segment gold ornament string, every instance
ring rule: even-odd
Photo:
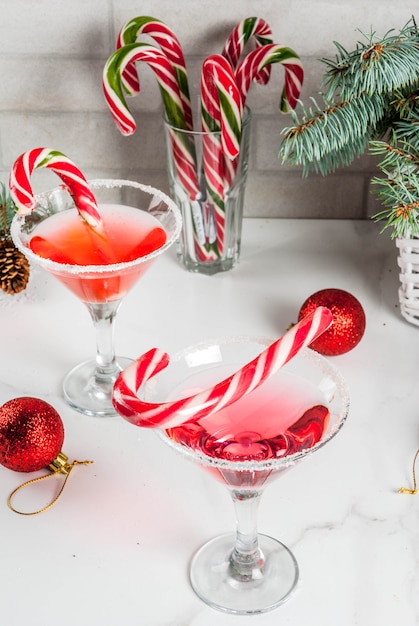
[[[78,465],[83,465],[92,464],[94,461],[78,461],[76,460],[71,463],[68,463],[68,457],[64,454],[61,451],[56,458],[47,466],[52,472],[51,474],[47,474],[25,482],[13,490],[8,499],[8,505],[11,510],[16,513],[27,516],[39,514],[44,512],[51,508],[57,501],[61,495],[66,485],[68,479],[73,468]],[[58,493],[50,503],[41,509],[31,512],[23,512],[13,507],[12,502],[13,498],[18,491],[26,487],[58,474],[61,473],[65,475],[64,481]]]
[[[409,489],[404,487],[401,487],[398,491],[398,493],[409,494],[414,495],[418,493],[419,491],[417,488],[416,473],[416,462],[419,455],[419,448],[414,456],[412,472],[413,478],[413,489]]]

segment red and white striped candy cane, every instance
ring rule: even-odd
[[[288,112],[296,106],[301,91],[304,74],[302,64],[296,53],[290,48],[277,44],[268,44],[249,53],[240,63],[236,71],[236,77],[238,86],[242,96],[244,106],[251,82],[259,73],[263,68],[278,62],[283,65],[285,72],[285,83],[281,99],[280,107],[282,112]]]
[[[188,249],[192,244],[196,259],[200,261],[215,261],[218,257],[209,249],[208,242],[207,217],[205,212],[206,200],[202,192],[198,178],[198,167],[195,147],[195,134],[171,126],[166,123],[166,129],[168,144],[168,149],[171,153],[169,161],[170,179],[175,181],[173,192],[180,198],[180,202],[184,207],[183,217],[185,225],[190,223],[192,240],[188,242]],[[183,231],[185,239],[189,237],[189,226]]]
[[[97,202],[84,176],[77,166],[66,156],[59,151],[46,148],[37,148],[28,151],[19,156],[12,167],[9,180],[10,194],[20,214],[27,214],[35,209],[36,203],[31,184],[31,177],[35,168],[49,168],[58,175],[67,187],[82,218],[93,227],[101,226],[101,217],[97,207]]]
[[[242,99],[237,83],[233,68],[226,58],[218,54],[208,55],[202,66],[201,85],[202,130],[209,132],[221,130],[221,141],[223,151],[226,157],[233,159],[238,155],[240,148],[241,127],[243,110]]]
[[[256,49],[267,44],[273,43],[271,28],[263,18],[251,17],[243,20],[233,29],[226,41],[222,53],[229,61],[233,68],[236,69],[247,43],[254,38],[254,42]],[[271,71],[271,66],[265,66],[256,76],[254,80],[261,85],[265,85],[269,82]]]
[[[202,130],[208,133],[203,137],[203,155],[204,169],[208,192],[213,202],[218,255],[222,256],[224,249],[225,204],[225,190],[231,181],[227,174],[229,170],[229,162],[235,159],[239,155],[243,109],[241,95],[238,88],[233,68],[228,60],[221,55],[215,54],[207,57],[202,65],[201,87]]]
[[[130,135],[134,133],[136,128],[136,123],[128,108],[122,89],[122,77],[127,67],[138,61],[146,62],[154,71],[161,93],[167,122],[175,128],[187,129],[188,123],[186,119],[176,74],[172,64],[164,53],[155,46],[142,43],[125,44],[113,53],[106,62],[103,72],[103,91],[110,111],[121,133],[125,135]],[[177,165],[179,180],[190,198],[194,201],[199,193],[199,189],[194,148],[188,136],[173,132],[171,136],[172,148]]]
[[[266,44],[250,52],[240,63],[235,73],[238,87],[242,97],[242,106],[245,106],[247,95],[252,81],[259,82],[258,78],[263,69],[271,68],[273,64],[278,62],[284,65],[285,73],[285,85],[281,97],[280,108],[285,114],[295,107],[300,94],[304,75],[302,65],[300,60],[294,51],[282,45],[266,43]],[[225,182],[227,186],[231,185],[236,173],[237,165],[237,159],[225,162]]]
[[[196,160],[195,148],[193,138],[182,130],[188,129],[176,75],[173,66],[164,53],[156,47],[142,43],[125,44],[113,53],[108,59],[103,72],[103,89],[107,103],[117,125],[122,133],[128,135],[135,132],[136,124],[127,106],[122,89],[122,76],[126,68],[138,61],[146,62],[151,66],[156,75],[163,101],[171,149],[173,153],[177,177],[183,189],[192,203],[199,200],[200,192]],[[198,259],[206,258],[206,250],[199,240],[197,231],[194,233],[194,241]]]
[[[188,130],[176,75],[172,65],[164,53],[155,46],[142,43],[125,44],[113,53],[109,58],[104,68],[103,75],[103,89],[107,103],[117,125],[122,133],[128,135],[135,132],[136,124],[127,106],[122,87],[122,76],[126,68],[131,64],[137,61],[142,61],[148,63],[154,71],[158,82],[163,101],[171,149],[173,153],[177,177],[179,181],[191,202],[199,201],[200,191],[196,161],[195,147],[193,137],[181,131]],[[205,258],[206,252],[204,247],[199,240],[197,231],[195,233],[195,246],[198,258]]]
[[[175,128],[186,129],[186,124],[179,87],[174,69],[164,53],[154,46],[142,43],[134,43],[125,45],[114,52],[109,58],[105,65],[103,72],[103,91],[110,111],[121,133],[125,135],[134,134],[136,127],[136,123],[127,106],[122,89],[122,76],[126,68],[137,61],[145,62],[154,70],[163,100],[167,122]],[[194,148],[187,136],[176,132],[171,132],[171,142],[180,182],[190,198],[194,201],[199,193],[199,185],[197,177]]]
[[[187,70],[183,51],[180,43],[178,39],[170,28],[160,20],[148,16],[134,17],[122,27],[117,38],[117,48],[136,42],[138,36],[145,34],[152,38],[160,47],[162,51],[172,65],[176,75],[185,116],[186,128],[192,129],[192,117]],[[140,84],[138,74],[134,63],[128,65],[122,74],[121,79],[127,92],[132,95],[140,91]]]
[[[109,57],[103,72],[103,89],[107,103],[117,125],[123,134],[132,134],[136,127],[135,122],[126,104],[122,89],[122,75],[127,66],[137,61],[142,61],[148,63],[154,71],[158,82],[163,101],[170,140],[170,146],[173,153],[177,176],[181,185],[191,202],[199,200],[200,192],[194,142],[190,135],[181,131],[188,130],[176,75],[172,65],[163,52],[154,46],[142,43],[126,44],[117,50]],[[205,257],[205,251],[195,232],[195,247],[199,258]]]
[[[248,394],[268,379],[299,352],[303,348],[309,345],[331,325],[333,319],[330,310],[324,307],[318,307],[294,326],[253,360],[244,366],[237,372],[213,387],[189,397],[173,401],[156,404],[147,402],[138,398],[137,393],[141,386],[169,364],[169,355],[157,349],[151,350],[127,367],[119,376],[114,386],[113,395],[113,403],[116,410],[120,415],[135,425],[145,427],[172,428],[189,421],[196,421],[219,411]]]
[[[191,201],[198,200],[200,193],[199,184],[197,176],[196,157],[194,143],[191,136],[183,133],[175,127],[167,126],[170,139],[170,144],[176,166],[176,172],[179,182]]]
[[[121,133],[125,135],[130,135],[134,133],[136,128],[136,123],[127,106],[122,87],[122,81],[121,77],[127,66],[138,61],[145,62],[151,67],[155,74],[162,97],[167,120],[176,127],[186,128],[183,106],[176,75],[172,65],[163,52],[153,45],[142,43],[135,43],[126,45],[114,52],[108,59],[104,67],[102,83],[105,98],[111,113]]]

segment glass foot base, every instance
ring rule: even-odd
[[[95,360],[87,361],[80,364],[73,368],[66,376],[63,383],[63,387],[64,397],[67,403],[74,409],[86,415],[97,417],[115,417],[117,414],[112,404],[112,389],[119,372],[130,364],[133,360],[123,357],[117,357],[117,367],[114,373],[109,376],[104,376],[97,373],[97,365]]]
[[[262,568],[258,568],[250,579],[238,580],[234,577],[229,564],[229,558],[235,543],[235,534],[231,533],[216,538],[203,545],[194,556],[190,568],[190,579],[193,590],[207,605],[227,613],[246,615],[263,613],[274,609],[286,601],[294,590],[297,584],[299,573],[297,562],[291,551],[284,545],[275,539],[265,535],[259,535],[259,545],[265,560]]]

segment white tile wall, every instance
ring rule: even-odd
[[[150,15],[163,20],[175,31],[183,46],[190,72],[192,91],[197,93],[201,62],[206,54],[221,51],[225,38],[235,24],[246,17],[256,15],[265,19],[272,27],[276,41],[294,48],[302,58],[306,72],[303,99],[317,92],[323,67],[318,58],[335,55],[332,41],[336,40],[350,48],[359,37],[358,28],[368,31],[372,26],[380,33],[403,26],[412,15],[412,3],[403,0],[383,6],[382,0],[265,0],[214,0],[210,2],[193,0],[74,0],[69,3],[58,0],[0,0],[1,29],[0,46],[0,180],[7,180],[11,164],[22,151],[42,145],[61,150],[73,158],[89,177],[109,175],[131,177],[167,189],[161,113],[161,99],[153,74],[145,65],[140,69],[142,93],[129,101],[137,124],[137,133],[128,139],[119,134],[106,108],[101,89],[101,76],[104,63],[114,48],[117,32],[127,20],[138,15]],[[250,170],[245,211],[247,215],[272,216],[363,218],[378,209],[369,192],[369,180],[374,171],[374,161],[365,155],[349,167],[327,178],[315,176],[303,179],[298,169],[282,165],[277,158],[281,130],[291,119],[278,113],[278,103],[283,81],[282,68],[275,66],[270,84],[266,87],[252,87],[248,102],[254,113]],[[46,183],[55,180],[50,172],[39,171],[32,177],[35,190],[44,188]]]

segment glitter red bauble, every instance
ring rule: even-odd
[[[61,451],[64,438],[64,429],[62,421],[57,411],[48,403],[40,399],[29,397],[20,397],[9,401],[0,407],[0,464],[15,471],[26,472],[36,471],[48,466],[57,456]]]
[[[299,313],[299,320],[319,306],[325,306],[331,311],[333,318],[333,322],[330,328],[324,332],[321,336],[310,345],[311,348],[326,356],[334,356],[343,354],[351,350],[359,343],[363,336],[366,324],[366,319],[364,309],[358,300],[353,295],[346,291],[333,288],[318,291],[310,296],[303,304]]]

